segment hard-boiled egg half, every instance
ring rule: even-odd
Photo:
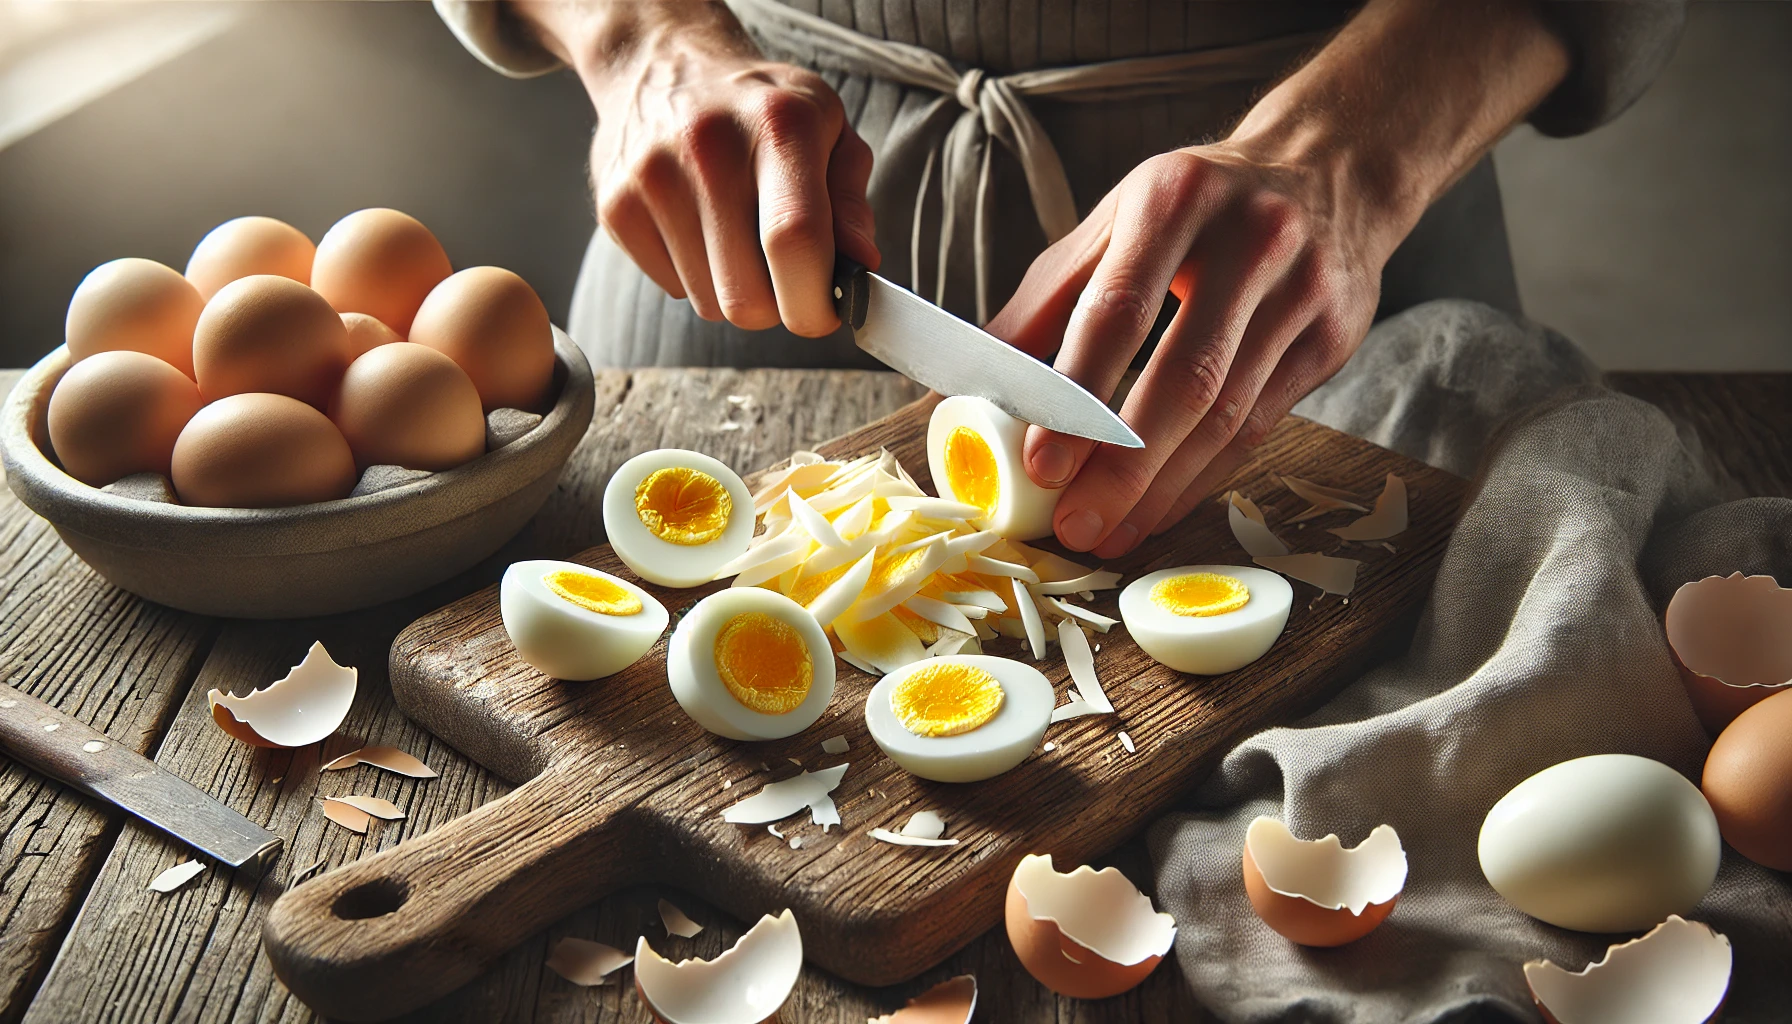
[[[693,720],[712,733],[737,740],[765,740],[791,736],[816,722],[830,701],[835,683],[833,652],[821,625],[800,605],[775,591],[754,587],[724,589],[701,600],[686,613],[674,631],[668,650],[667,675],[674,696]]]
[[[520,656],[532,666],[555,678],[583,682],[612,675],[640,659],[655,643],[668,625],[668,612],[658,600],[634,584],[598,570],[570,562],[545,560],[515,562],[506,571],[499,590],[503,624]]]
[[[952,655],[916,662],[887,674],[872,688],[866,703],[867,728],[875,743],[897,764],[919,777],[942,782],[972,782],[994,777],[1020,764],[1038,745],[1050,721],[1056,697],[1050,684],[1036,668],[1010,659],[979,655]]]
[[[1124,588],[1118,601],[1122,619],[1133,638],[1150,657],[1177,671],[1203,676],[1235,671],[1262,656],[1280,635],[1291,611],[1292,586],[1278,574],[1260,568],[1220,565],[1194,565],[1161,570],[1142,577]]]
[[[1027,424],[979,397],[957,396],[944,399],[933,411],[928,428],[927,451],[933,481],[939,496],[983,509],[982,524],[1008,540],[1027,541],[1052,534],[1052,514],[1061,490],[1040,487],[1028,477],[1024,467],[1022,449]]]
[[[603,520],[608,539],[617,556],[640,577],[663,586],[686,588],[709,582],[722,567],[746,551],[755,529],[752,495],[737,474],[715,458],[682,449],[659,449],[635,456],[623,464],[607,483],[603,503]]]

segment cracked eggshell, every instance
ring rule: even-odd
[[[1314,841],[1297,840],[1282,821],[1261,815],[1249,826],[1243,852],[1243,874],[1247,893],[1258,916],[1276,932],[1303,946],[1334,947],[1358,940],[1379,926],[1391,912],[1407,878],[1407,861],[1397,833],[1390,825],[1378,825],[1360,845],[1346,850],[1335,833]]]
[[[969,1024],[975,1012],[977,997],[976,977],[967,974],[954,977],[936,985],[909,1001],[903,1009],[874,1019],[868,1024]]]
[[[316,743],[332,734],[343,722],[355,696],[359,670],[334,663],[320,642],[314,642],[303,660],[278,681],[241,697],[213,688],[207,695],[215,724],[234,737],[251,745],[273,748],[292,748]]]
[[[1027,855],[1017,866],[1007,890],[1005,913],[1008,936],[1018,958],[1036,980],[1059,995],[1085,999],[1107,998],[1133,989],[1152,972],[1172,946],[1177,928],[1170,914],[1154,911],[1150,900],[1113,866],[1097,871],[1085,865],[1067,874],[1054,871],[1050,855]]]
[[[1732,949],[1728,939],[1708,926],[1672,915],[1639,939],[1609,946],[1604,959],[1573,973],[1546,960],[1528,961],[1522,968],[1534,1001],[1547,1024],[1630,1024],[1639,1020],[1662,1024],[1705,1024],[1718,1018],[1727,995],[1732,969]]]
[[[801,935],[792,912],[786,908],[779,916],[765,915],[729,949],[713,960],[689,959],[675,964],[658,955],[643,936],[638,940],[634,967],[636,991],[649,1011],[660,1024],[757,1024],[774,1016],[790,994],[800,973],[803,957]]]
[[[1792,688],[1792,589],[1782,588],[1771,575],[1745,576],[1739,572],[1726,576],[1712,576],[1680,586],[1665,612],[1665,632],[1693,706],[1706,730],[1715,736],[1744,710],[1766,698]]]

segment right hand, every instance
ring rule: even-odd
[[[873,269],[880,262],[866,190],[873,154],[847,123],[838,95],[814,72],[762,58],[723,4],[676,12],[668,6],[594,5],[580,19],[544,9],[554,5],[518,5],[551,46],[578,69],[599,118],[590,157],[598,223],[647,275],[674,297],[688,298],[699,317],[758,331],[781,323],[798,336],[823,337],[841,326],[831,299],[835,248]]]

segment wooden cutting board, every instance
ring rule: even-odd
[[[623,885],[658,881],[693,891],[748,922],[789,906],[796,912],[809,961],[853,981],[879,986],[913,978],[1000,921],[1007,879],[1023,854],[1049,852],[1063,871],[1117,847],[1188,791],[1238,739],[1311,709],[1409,627],[1430,588],[1468,485],[1458,478],[1308,421],[1289,416],[1226,485],[1248,493],[1278,525],[1306,507],[1275,480],[1281,471],[1374,496],[1390,471],[1409,483],[1411,522],[1392,553],[1370,546],[1349,550],[1366,562],[1348,602],[1296,583],[1294,610],[1282,637],[1263,659],[1224,677],[1186,677],[1149,660],[1120,627],[1097,637],[1096,669],[1118,712],[1053,724],[1045,738],[1056,746],[997,779],[962,786],[917,780],[886,760],[866,732],[862,708],[873,679],[840,662],[835,699],[815,726],[783,741],[741,743],[710,735],[682,713],[664,681],[664,641],[628,671],[591,683],[556,682],[522,663],[507,640],[494,585],[416,620],[392,644],[389,677],[398,704],[413,719],[521,788],[424,835],[305,883],[275,903],[263,937],[278,976],[305,1002],[328,1017],[357,1020],[393,1015],[448,993],[537,930]],[[834,795],[843,823],[825,834],[802,814],[782,823],[800,850],[761,827],[727,824],[724,808],[800,768],[811,769],[851,763]],[[1250,563],[1231,536],[1222,503],[1210,500],[1178,527],[1108,566],[1132,579],[1148,570],[1190,563]],[[930,491],[923,443],[932,397],[821,447],[826,456],[849,456],[887,445]],[[896,829],[922,808],[940,812],[957,847],[899,848],[867,837],[873,827]],[[1337,544],[1322,527],[1347,521],[1347,514],[1278,530],[1295,550],[1331,550]],[[688,592],[647,586],[674,613],[723,584]],[[573,559],[616,574],[627,573],[605,545]],[[1069,675],[1055,647],[1041,667],[1063,696]],[[1020,641],[997,640],[987,652],[1023,658]],[[1116,590],[1085,604],[1115,617]],[[847,736],[848,753],[824,755],[821,742]],[[1123,729],[1137,745],[1129,755],[1117,737]]]

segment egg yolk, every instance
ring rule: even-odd
[[[928,553],[928,547],[924,546],[880,557],[874,561],[870,578],[864,592],[867,596],[881,594],[899,585],[915,572],[924,562]]]
[[[596,613],[609,616],[630,616],[638,614],[643,610],[643,603],[632,593],[616,583],[598,576],[567,570],[558,570],[543,577],[543,584],[557,596],[575,605]]]
[[[968,733],[986,724],[997,714],[1004,700],[1004,691],[995,676],[980,667],[959,663],[930,664],[910,674],[893,687],[890,698],[893,712],[904,727],[917,736],[946,737]]]
[[[981,435],[967,427],[956,427],[949,434],[944,445],[944,459],[947,484],[955,500],[980,507],[986,517],[993,514],[999,499],[1000,474],[992,449]]]
[[[782,620],[761,612],[747,612],[733,617],[719,630],[714,645],[714,660],[723,685],[740,704],[760,714],[777,715],[789,713],[802,704],[810,692],[814,666],[806,641],[797,628]]]
[[[830,586],[844,575],[852,566],[848,563],[818,574],[802,577],[789,591],[787,595],[795,602],[806,607],[815,600]]]
[[[1232,612],[1244,607],[1251,598],[1246,583],[1233,577],[1214,573],[1192,573],[1167,578],[1154,585],[1148,597],[1152,604],[1175,615],[1189,617],[1208,617]]]
[[[722,536],[728,525],[733,511],[733,502],[725,486],[713,476],[690,467],[676,466],[657,470],[647,476],[635,489],[635,505],[639,519],[654,535],[667,542],[687,546],[707,544]]]

